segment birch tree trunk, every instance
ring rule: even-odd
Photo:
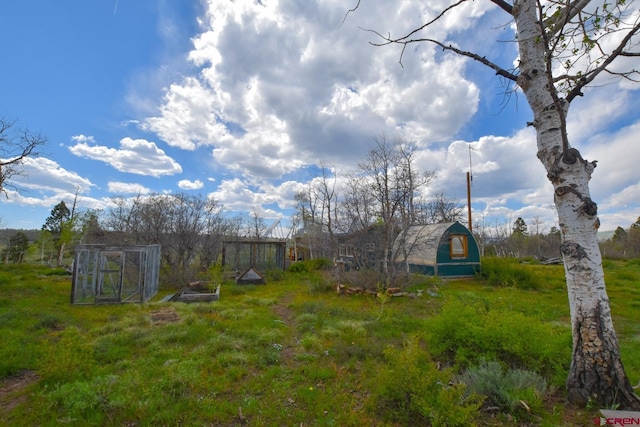
[[[566,119],[569,103],[559,97],[553,84],[547,47],[542,29],[536,0],[515,0],[512,13],[516,23],[520,57],[520,73],[517,82],[524,93],[534,115],[533,125],[537,133],[538,157],[546,168],[547,176],[554,188],[554,198],[562,235],[561,251],[563,256],[570,308],[573,342],[572,362],[566,385],[569,399],[572,403],[584,405],[590,402],[608,407],[618,403],[621,408],[640,410],[640,399],[635,395],[627,378],[621,361],[618,340],[613,326],[609,301],[606,291],[601,256],[597,240],[597,231],[599,224],[596,204],[591,200],[588,183],[596,164],[583,159],[577,151],[569,146],[566,131]]]

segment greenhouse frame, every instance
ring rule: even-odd
[[[132,302],[143,303],[148,301],[157,294],[159,286],[160,252],[160,245],[117,246],[92,244],[93,245],[78,245],[75,249],[74,259],[72,269],[72,281],[71,304],[99,304]]]

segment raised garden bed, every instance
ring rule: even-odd
[[[219,300],[220,292],[220,285],[211,285],[210,283],[198,281],[189,283],[184,289],[166,299],[167,301],[184,302],[188,303],[195,302],[207,302]]]

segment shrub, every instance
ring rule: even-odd
[[[273,269],[268,269],[266,272],[266,277],[267,281],[272,282],[278,282],[284,280],[284,271],[280,269],[276,268],[271,268]]]
[[[330,291],[335,291],[335,286],[332,282],[322,275],[314,275],[309,277],[307,281],[309,289],[311,293],[320,293]]]
[[[351,286],[369,290],[379,290],[384,280],[382,273],[372,269],[365,269],[359,270],[352,270],[340,275],[342,283],[347,284]]]
[[[306,261],[300,261],[293,263],[289,266],[288,271],[294,273],[307,273],[311,271],[311,267],[310,262]]]
[[[387,363],[379,372],[375,378],[373,402],[377,411],[389,422],[395,422],[407,425],[464,426],[472,425],[474,417],[480,405],[474,397],[467,397],[464,384],[451,384],[452,370],[438,370],[426,351],[421,348],[418,338],[414,336],[408,339],[402,348],[388,347],[384,353]]]
[[[43,396],[49,400],[59,413],[64,421],[75,421],[80,418],[88,423],[97,425],[105,423],[105,417],[125,406],[126,400],[113,390],[119,382],[119,378],[114,375],[103,377],[96,377],[89,381],[79,381],[55,385],[52,391]]]
[[[334,268],[332,261],[328,259],[322,258],[318,258],[320,259],[315,259],[295,262],[290,265],[288,271],[295,273],[306,273],[318,270],[328,270]]]
[[[508,309],[491,309],[487,301],[457,300],[448,300],[444,305],[440,314],[430,321],[428,337],[432,354],[447,363],[453,363],[463,368],[479,363],[483,359],[500,361],[511,367],[526,367],[546,376],[555,385],[563,384],[568,373],[568,366],[571,359],[571,335],[569,330]]]
[[[42,273],[46,276],[66,276],[70,275],[70,271],[65,268],[52,268],[49,270]]]
[[[335,267],[333,263],[330,259],[324,258],[319,258],[309,261],[312,263],[313,269],[314,270],[329,270]]]
[[[538,413],[543,409],[543,397],[547,390],[547,383],[543,377],[532,371],[516,369],[504,369],[498,361],[483,361],[477,366],[471,367],[458,377],[459,381],[466,385],[467,392],[487,397],[486,405],[499,407],[503,411],[523,416]]]
[[[493,286],[512,286],[520,289],[529,290],[536,290],[540,288],[540,283],[530,269],[519,263],[518,260],[512,258],[486,257],[482,259],[480,272],[478,274],[479,278],[486,281]]]

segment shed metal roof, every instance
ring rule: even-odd
[[[399,254],[399,259],[404,260],[405,253],[407,255],[407,262],[417,264],[435,264],[437,259],[438,247],[442,237],[445,233],[455,222],[410,226],[407,230],[406,234],[404,238],[403,252]]]

